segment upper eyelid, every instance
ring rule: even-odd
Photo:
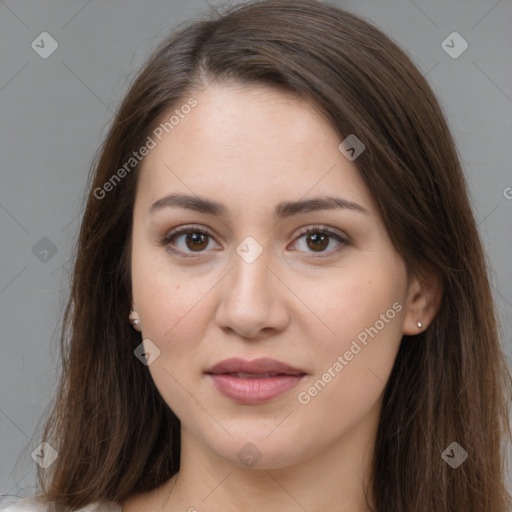
[[[299,229],[298,233],[295,234],[295,237],[300,237],[305,235],[310,230],[326,231],[330,235],[335,235],[348,242],[352,239],[349,235],[338,229],[322,224],[314,224],[312,225],[303,227]],[[194,231],[201,232],[213,238],[216,238],[211,229],[200,225],[184,225],[172,229],[165,234],[162,238],[168,238]]]

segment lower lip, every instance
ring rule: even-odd
[[[296,375],[298,376],[287,375],[263,378],[241,378],[228,374],[208,374],[216,387],[222,394],[240,404],[251,405],[260,404],[270,400],[295,387],[302,379],[305,375]]]

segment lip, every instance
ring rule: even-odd
[[[274,359],[262,358],[248,361],[237,358],[231,358],[217,363],[205,372],[212,381],[218,391],[238,404],[254,405],[266,402],[278,396],[296,386],[306,375],[305,371]]]
[[[260,358],[249,361],[238,358],[229,358],[216,364],[205,372],[209,374],[246,373],[253,374],[267,374],[265,373],[292,375],[305,374],[304,370],[297,368],[277,360],[268,358]]]

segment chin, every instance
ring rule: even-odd
[[[243,469],[278,469],[294,465],[307,456],[304,444],[304,436],[296,436],[284,429],[278,434],[266,428],[258,430],[253,429],[250,434],[242,429],[238,432],[231,432],[234,437],[225,436],[221,439],[211,439],[207,440],[211,450],[231,463]]]

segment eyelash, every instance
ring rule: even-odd
[[[193,256],[170,246],[171,241],[183,234],[200,233],[213,238],[213,236],[206,228],[187,226],[170,232],[159,240],[159,244],[164,247],[169,251],[181,257],[190,258],[199,258],[202,251],[199,251]],[[344,248],[349,242],[338,234],[329,229],[327,226],[318,226],[301,229],[297,237],[297,240],[307,235],[314,234],[320,234],[327,235],[336,239],[341,244],[338,248],[328,251],[327,254],[311,256],[306,256],[306,258],[315,259],[330,257]]]

